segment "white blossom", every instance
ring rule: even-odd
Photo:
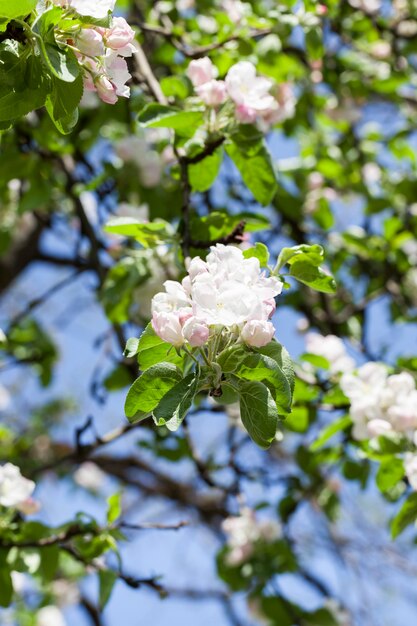
[[[405,473],[413,490],[417,491],[417,454],[409,452],[405,454],[404,465]]]
[[[18,508],[21,505],[31,496],[35,488],[35,484],[34,482],[23,477],[18,467],[10,463],[6,463],[5,465],[0,466],[0,505],[6,507]]]
[[[245,562],[251,557],[255,550],[257,541],[273,542],[281,536],[281,529],[278,523],[272,520],[257,520],[254,511],[248,508],[244,508],[239,516],[232,516],[225,519],[222,524],[222,528],[227,536],[227,545],[229,550],[226,558],[229,565],[235,566]]]
[[[115,4],[116,0],[69,0],[68,3],[70,7],[76,10],[78,14],[100,19],[107,17],[108,13],[113,11]]]
[[[79,466],[73,475],[74,480],[79,486],[92,491],[98,491],[102,486],[105,480],[106,475],[94,462],[86,461]]]
[[[308,353],[323,357],[329,362],[331,374],[337,374],[352,371],[355,367],[355,361],[347,353],[345,345],[341,339],[334,335],[323,336],[317,333],[308,333],[306,336],[306,350]]]
[[[64,618],[63,614],[59,608],[53,605],[49,605],[41,608],[38,612],[36,616],[36,626],[66,626],[66,622]]]
[[[351,402],[350,414],[354,423],[353,436],[358,440],[392,433],[399,433],[410,436],[417,430],[417,392],[414,379],[411,375],[405,372],[397,375],[389,375],[386,367],[381,364],[369,362],[359,368],[356,373],[350,373],[344,374],[341,380],[341,389]]]

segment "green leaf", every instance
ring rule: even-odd
[[[274,340],[265,346],[257,349],[257,352],[273,359],[278,365],[284,373],[288,381],[292,395],[294,393],[295,379],[293,362],[286,348],[274,339]]]
[[[39,41],[43,60],[46,66],[53,75],[60,80],[69,83],[73,83],[80,74],[80,67],[74,53],[70,49],[64,50],[59,48],[56,44],[45,42],[41,39]]]
[[[306,432],[309,426],[309,412],[307,407],[303,406],[294,406],[291,412],[286,418],[284,423],[285,427],[292,431],[299,432]]]
[[[43,74],[42,66],[39,60],[32,54],[26,62],[25,80],[23,85],[19,83],[10,85],[0,83],[0,122],[16,119],[42,106],[50,89],[49,82]]]
[[[108,507],[107,512],[107,520],[108,524],[113,524],[116,520],[120,518],[122,513],[121,492],[116,492],[118,493],[113,494],[107,498],[107,503]]]
[[[30,13],[36,8],[37,0],[0,0],[0,16],[10,19],[16,18],[28,15]]]
[[[67,83],[55,78],[52,79],[52,90],[46,100],[46,108],[52,120],[58,129],[63,134],[67,134],[72,131],[78,120],[78,114],[77,107],[81,100],[83,93],[83,81],[80,75],[71,83]]]
[[[391,523],[391,535],[393,539],[399,536],[407,527],[415,522],[417,518],[417,493],[412,493],[406,500],[403,504],[400,510],[397,514],[393,519]]]
[[[336,293],[336,284],[334,278],[323,271],[320,267],[316,267],[312,265],[307,261],[297,261],[290,266],[290,275],[297,279],[300,282],[318,291],[326,293]]]
[[[41,562],[38,570],[38,574],[40,574],[45,581],[53,581],[55,578],[59,563],[59,546],[55,545],[51,546],[45,547],[40,551]]]
[[[275,437],[278,423],[278,412],[274,401],[270,391],[263,383],[256,381],[239,381],[240,407],[241,418],[243,424],[252,440],[263,448],[268,448]]]
[[[133,357],[138,353],[139,347],[139,338],[129,338],[126,343],[126,345],[123,354],[124,357],[129,358]]]
[[[169,224],[163,220],[144,223],[137,219],[129,217],[119,217],[110,219],[103,229],[107,232],[133,238],[146,248],[153,247],[165,242],[168,238],[172,237],[172,232]]]
[[[268,249],[266,245],[260,242],[256,242],[254,247],[244,250],[243,255],[245,259],[254,257],[258,259],[261,267],[267,267],[269,259],[269,253]]]
[[[125,401],[125,413],[130,422],[135,422],[148,416],[157,406],[163,397],[182,377],[178,368],[171,363],[163,362],[152,366],[144,372],[133,384],[130,388]]]
[[[324,446],[327,442],[331,438],[338,433],[345,430],[350,426],[352,422],[350,416],[345,416],[331,423],[322,430],[316,440],[309,447],[310,451],[314,452],[318,450]]]
[[[323,247],[317,244],[312,245],[302,244],[300,245],[282,249],[279,255],[275,269],[278,272],[284,265],[288,264],[290,265],[298,261],[309,261],[312,265],[317,266],[321,265],[324,260],[324,251]]]
[[[156,364],[162,361],[172,363],[181,369],[183,367],[185,359],[185,355],[179,356],[172,345],[162,340],[153,330],[151,323],[149,323],[140,337],[137,351],[138,355],[138,362],[140,367],[143,371]]]
[[[186,111],[172,107],[162,105],[155,103],[146,105],[137,118],[143,127],[150,127],[154,128],[161,127],[174,129],[179,134],[184,134],[190,137],[203,122],[203,115],[204,111],[202,109]]]
[[[237,344],[239,345],[234,345],[227,348],[220,353],[217,359],[217,363],[221,368],[223,373],[231,373],[235,371],[245,358],[248,355],[249,351],[245,346]]]
[[[380,463],[376,476],[376,483],[380,491],[383,493],[388,491],[395,487],[399,481],[403,479],[404,475],[404,471],[403,460],[392,457]]]
[[[223,155],[223,148],[219,148],[211,155],[206,157],[196,164],[190,164],[188,168],[189,180],[193,191],[202,192],[210,189],[218,175],[222,163]]]
[[[7,561],[8,551],[4,549],[0,549],[0,606],[5,608],[9,606],[12,600],[13,592],[13,586],[12,582],[10,569]]]
[[[153,412],[154,422],[159,426],[165,425],[171,431],[177,431],[192,404],[198,389],[199,377],[194,374],[190,374],[178,383],[167,392]]]
[[[195,214],[190,221],[190,230],[192,239],[205,241],[217,239],[229,235],[243,220],[245,223],[245,232],[254,232],[271,227],[268,219],[264,216],[247,212],[231,215],[226,210],[212,211],[209,215],[201,217]]]
[[[103,569],[98,572],[99,580],[99,601],[100,609],[103,610],[108,602],[115,584],[118,578],[118,574],[114,571],[109,569]]]
[[[289,413],[291,410],[291,400],[292,396],[289,382],[283,371],[274,359],[264,355],[255,353],[256,354],[248,354],[238,368],[234,374],[240,378],[263,382],[270,390],[274,398],[280,413]]]
[[[268,205],[274,197],[277,189],[276,175],[270,154],[263,139],[256,138],[254,142],[244,142],[235,137],[235,140],[227,143],[226,148],[227,153],[234,163],[239,171],[245,184],[252,193],[255,199],[262,205]]]

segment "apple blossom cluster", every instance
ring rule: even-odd
[[[241,61],[231,67],[224,80],[217,80],[217,69],[207,56],[199,59],[191,61],[187,70],[187,74],[191,81],[198,96],[209,107],[216,108],[228,101],[234,105],[234,113],[238,122],[245,124],[258,122],[263,129],[269,127],[286,119],[294,114],[295,100],[291,86],[287,84],[275,85],[270,79],[257,75],[255,66],[250,61]]]
[[[355,373],[346,373],[341,377],[340,385],[343,392],[348,398],[351,404],[350,414],[354,424],[353,435],[357,440],[398,433],[413,438],[414,434],[417,429],[417,391],[414,378],[410,374],[405,372],[395,375],[389,375],[387,368],[381,363],[369,362],[361,366]]]
[[[306,351],[311,354],[325,358],[329,363],[330,374],[334,375],[347,372],[351,372],[355,367],[355,360],[347,354],[345,345],[339,337],[332,335],[323,336],[317,333],[308,333],[306,336]]]
[[[226,562],[231,566],[237,566],[247,561],[252,556],[256,549],[256,544],[261,541],[267,543],[271,543],[280,538],[281,534],[281,529],[278,523],[272,520],[257,520],[254,510],[244,507],[239,516],[232,516],[225,519],[222,524],[222,528],[227,536],[227,540],[228,552],[226,558]]]
[[[18,467],[10,463],[0,466],[0,506],[8,508],[16,509],[25,514],[31,514],[39,511],[39,503],[34,500],[31,496],[35,488],[35,483],[23,477]]]
[[[211,247],[205,262],[199,257],[195,257],[188,263],[188,275],[180,282],[169,280],[164,283],[165,291],[155,295],[152,301],[152,326],[157,335],[162,339],[178,348],[187,343],[192,347],[201,347],[214,337],[218,337],[219,331],[226,338],[240,340],[251,346],[260,347],[269,343],[274,335],[274,327],[270,319],[275,310],[275,296],[280,294],[283,286],[280,280],[272,276],[268,277],[261,270],[258,258],[245,258],[242,251],[237,247],[218,244]]]
[[[132,29],[123,17],[112,17],[109,28],[81,23],[75,32],[72,30],[62,34],[67,44],[71,45],[84,72],[84,86],[87,90],[96,92],[101,100],[109,104],[115,104],[119,97],[129,97],[130,89],[126,84],[131,77],[127,67],[126,57],[131,57],[136,48],[133,43],[135,35]],[[97,3],[90,0],[55,0],[55,3],[68,9],[73,9],[80,15],[98,19],[106,17],[114,8],[115,0],[101,0]]]

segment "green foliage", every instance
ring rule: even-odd
[[[177,367],[173,364],[168,362],[162,362],[150,367],[133,383],[127,395],[125,405],[125,413],[129,420],[133,422],[143,419],[149,416],[154,410],[165,395],[181,378],[181,374]]]
[[[254,197],[260,204],[265,205],[269,204],[274,197],[277,187],[276,177],[270,154],[262,137],[255,131],[249,127],[244,126],[240,131],[233,136],[231,141],[226,144],[226,151],[236,166],[240,173],[245,184],[252,193]]]

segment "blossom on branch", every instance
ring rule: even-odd
[[[7,463],[4,465],[0,466],[0,505],[4,507],[16,508],[24,512],[30,513],[35,512],[35,507],[29,506],[35,502],[31,500],[31,496],[35,488],[35,483],[23,477],[19,468],[11,463]]]
[[[269,320],[275,309],[274,297],[281,293],[283,283],[277,278],[272,276],[268,277],[260,270],[259,260],[254,257],[245,259],[240,248],[218,244],[212,246],[205,262],[199,257],[193,258],[188,265],[188,274],[181,283],[174,281],[164,282],[165,292],[157,293],[152,302],[152,324],[155,332],[164,340],[179,348],[187,342],[193,347],[200,347],[216,334],[224,332],[252,346],[259,347],[264,346],[272,340],[275,328]]]

